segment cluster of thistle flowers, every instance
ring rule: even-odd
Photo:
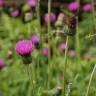
[[[13,17],[21,16],[19,15],[22,14],[22,12],[20,12],[20,10],[19,6],[20,8],[22,4],[17,4],[19,5],[15,5],[15,7],[10,7],[10,9],[9,14]],[[80,4],[77,2],[72,2],[68,4],[68,10],[74,13],[77,13],[75,12],[79,11],[80,7]],[[25,5],[24,3],[22,9],[24,9],[23,11],[26,9],[34,9],[36,6],[36,0],[28,0],[28,1]],[[87,3],[83,5],[82,10],[85,14],[86,13],[91,12],[92,8],[91,4]],[[6,3],[6,1],[4,0],[0,0],[0,9],[2,6],[2,8],[6,6],[7,6]],[[52,18],[52,21],[53,23],[56,17],[55,14],[51,14],[50,19]],[[30,12],[27,12],[30,13],[26,15],[31,16]],[[47,15],[49,14],[44,15],[47,17],[45,18],[49,17]],[[44,20],[47,21],[47,19]],[[24,7],[25,8],[23,8],[23,7]],[[7,9],[8,9],[8,8],[7,7]]]
[[[72,2],[68,4],[67,9],[68,12],[67,13],[65,12],[59,13],[57,17],[55,14],[56,13],[51,13],[49,17],[47,12],[44,17],[45,25],[49,24],[48,23],[48,16],[50,19],[51,25],[55,26],[57,34],[58,33],[63,33],[63,35],[67,35],[71,36],[75,35],[76,31],[76,25],[77,21],[76,16],[77,16],[79,11],[81,12],[81,10],[85,13],[90,13],[92,10],[92,5],[88,3],[84,4],[82,8],[82,10],[80,4],[77,2]],[[68,14],[69,16],[70,17],[67,16]],[[71,13],[73,14],[70,14]],[[69,20],[66,20],[67,19]],[[64,23],[65,22],[67,23]]]
[[[24,64],[30,64],[32,61],[31,55],[33,51],[37,48],[39,47],[37,47],[40,43],[40,37],[36,35],[33,35],[31,39],[32,40],[24,40],[18,41],[16,45],[16,49],[15,49],[17,54],[21,56]],[[64,53],[66,49],[68,46],[67,47],[65,43],[60,43],[58,47],[60,52],[63,53]],[[48,47],[44,47],[43,49],[42,47],[41,54],[41,55],[47,58],[48,57],[48,53],[49,53]],[[74,50],[70,50],[69,53],[70,58],[72,58],[72,60],[75,56],[75,51]]]
[[[77,2],[73,2],[69,4],[68,7],[69,11],[76,13],[76,12],[80,10],[80,4]],[[87,3],[83,5],[82,10],[85,14],[86,13],[91,12],[92,8],[92,5],[88,3]]]
[[[32,60],[31,58],[30,60],[31,54],[39,43],[40,43],[40,37],[36,36],[32,36],[32,39],[30,40],[23,40],[18,42],[16,46],[16,50],[17,54],[18,54],[24,58],[22,58],[24,62],[25,63],[31,63],[31,59]],[[68,10],[74,13],[78,12],[79,8],[80,10],[80,5],[76,2],[71,2],[68,6]],[[33,8],[32,9],[36,6],[36,1],[34,0],[27,0],[29,1],[25,4],[24,8],[26,9],[27,6],[27,9]],[[88,13],[86,12],[91,12],[92,8],[91,4],[85,4],[82,9],[84,11],[82,12]],[[15,10],[12,10],[10,14],[11,14],[12,17],[16,17],[20,15],[20,11],[16,6]],[[53,25],[55,23],[57,18],[55,14],[53,13],[51,13],[50,20]],[[43,56],[48,57],[48,48],[46,47],[47,48],[43,48],[41,53],[42,53]],[[63,52],[65,52],[63,51],[67,48],[66,47],[65,43],[61,43],[59,46],[60,51]],[[60,13],[58,16],[58,19],[62,21],[62,22],[64,21],[64,17],[65,17],[64,13]],[[72,49],[69,53],[69,55],[72,59],[73,58],[75,57],[75,53]],[[4,0],[0,0],[0,8],[3,8],[5,5],[6,4]],[[45,24],[47,25],[48,23],[48,13],[46,13],[44,17]],[[0,62],[0,69],[3,69],[5,65],[5,63]],[[26,15],[27,16],[29,16],[28,18],[30,17],[30,13],[29,10]],[[26,58],[27,56],[27,60]],[[31,16],[32,18],[32,15]]]
[[[40,43],[40,37],[36,35],[33,35],[31,39],[32,40],[24,40],[18,41],[16,45],[16,49],[15,49],[17,54],[21,56],[24,64],[30,64],[32,61],[31,55],[33,51],[37,48],[38,48],[38,47]],[[49,48],[46,47],[42,48],[41,53],[43,56],[47,58],[48,56],[48,49]]]
[[[77,2],[70,2],[72,3],[68,4],[68,10],[73,13],[77,13],[80,9],[80,4]],[[85,6],[84,4],[82,9],[84,13],[87,13],[92,11],[92,5],[88,3],[85,4]],[[53,12],[50,17],[51,22],[54,23],[56,20],[56,16]],[[48,22],[48,14],[45,14],[45,18],[44,19],[47,24]],[[64,14],[60,14],[60,17],[63,21],[64,17]]]
[[[28,0],[27,3],[25,3],[22,1],[21,0],[22,3],[17,2],[19,3],[17,4],[18,3],[13,3],[9,5],[7,4],[8,0],[6,3],[6,0],[0,0],[0,9],[1,9],[7,14],[12,17],[16,18],[17,17],[21,17],[24,22],[25,24],[25,22],[29,22],[32,21],[33,15],[32,11],[33,13],[35,11],[36,1],[37,0]]]

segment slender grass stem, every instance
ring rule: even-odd
[[[78,16],[76,16],[76,47],[75,45],[76,49],[77,60],[78,59],[77,61],[79,61],[80,57],[80,48],[79,35],[79,27]],[[78,0],[77,1],[81,8],[81,2],[82,1]],[[80,11],[81,10],[78,10],[78,14]]]
[[[89,82],[87,89],[86,94],[85,96],[88,96],[89,93],[92,80],[96,67],[96,63],[91,74]]]
[[[31,35],[31,23],[28,23],[27,26],[28,30],[28,34]]]
[[[76,49],[77,61],[79,61],[80,57],[80,48],[79,35],[79,26],[78,21],[78,17],[76,17],[76,47],[75,45]]]
[[[31,76],[30,70],[30,66],[29,65],[24,67],[26,67],[26,70],[25,68],[27,75],[28,73],[29,84],[30,82],[28,92],[27,96],[31,96],[33,93],[34,95],[33,88],[34,90],[33,85],[34,85],[33,82],[33,78]],[[32,90],[31,91],[31,89],[32,89]],[[32,93],[31,94],[31,92],[32,92]]]
[[[36,87],[36,81],[37,83],[36,78],[36,73],[35,66],[35,62],[34,64],[30,64],[30,69],[31,81],[32,81],[31,84],[33,84],[33,90],[34,90],[35,90],[35,91],[32,92],[35,93],[32,95],[36,95],[35,94],[36,90],[35,89]]]
[[[41,34],[42,35],[41,31],[41,27],[40,18],[40,0],[37,0],[36,9],[38,22],[38,29],[40,32],[40,36]],[[42,37],[43,36],[41,36],[41,37]]]
[[[50,44],[51,46],[50,42],[51,44],[50,38],[51,26],[50,21],[51,9],[51,0],[48,0],[48,44],[49,48],[48,59],[48,89],[50,85],[51,75],[51,66],[50,62],[51,58],[50,55],[51,57],[50,50]]]
[[[64,88],[63,92],[63,96],[65,96],[66,92],[66,74],[67,62],[67,58],[68,46],[68,39],[69,39],[67,35],[66,40],[66,46],[67,46],[65,50],[64,59],[64,69],[63,73],[64,77],[63,75],[64,78],[63,83]]]
[[[95,32],[95,11],[94,4],[94,0],[91,1],[92,5],[92,25],[93,29],[92,27],[93,31],[93,35]],[[94,37],[93,41],[93,45],[95,43],[96,39]]]
[[[92,18],[93,26],[93,30],[95,33],[95,11],[94,4],[94,0],[92,0],[92,16],[93,20]]]
[[[42,48],[42,42],[43,44],[42,36],[41,23],[40,16],[41,18],[40,13],[40,0],[36,0],[36,10],[38,23],[38,30],[40,34],[39,34],[41,39],[40,48]],[[41,57],[37,57],[37,63],[36,61],[37,65],[37,68],[38,66],[37,70],[36,74],[37,73],[36,80],[38,83],[38,80],[37,79],[39,78],[40,70],[39,66],[40,68],[39,63],[39,58]],[[41,85],[39,86],[38,84],[39,88]]]

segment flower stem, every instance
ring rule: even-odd
[[[29,87],[27,96],[32,96],[30,95],[34,94],[34,89],[33,78],[33,74],[31,78],[31,72],[29,64],[27,67],[26,65],[26,71],[28,75],[29,81]],[[32,93],[31,94],[31,92],[32,92]]]
[[[94,0],[91,1],[92,5],[92,18],[93,30],[93,35],[95,32],[95,11],[94,4]],[[94,37],[93,42],[95,45],[96,40]]]
[[[40,31],[40,35],[42,35],[41,31],[41,27],[40,18],[40,0],[37,0],[36,10],[37,14],[38,24],[38,31]]]
[[[67,58],[68,46],[68,39],[69,39],[67,35],[66,40],[66,46],[67,46],[65,50],[64,59],[64,65],[63,78],[64,76],[63,85],[64,89],[63,92],[63,96],[65,96],[66,92],[66,74],[67,62]]]
[[[78,17],[76,17],[76,38],[75,36],[76,40],[76,47],[75,45],[76,49],[77,61],[81,60],[80,59],[80,48],[79,35],[79,26],[78,21]]]
[[[29,23],[27,24],[28,28],[28,34],[31,35],[31,23]]]
[[[51,9],[51,0],[48,0],[48,48],[49,46],[48,50],[49,48],[48,59],[48,89],[50,85],[51,75],[51,66],[50,62],[51,58],[50,55],[51,57],[50,52],[50,44],[51,46],[50,42],[50,38],[51,26],[50,21]]]

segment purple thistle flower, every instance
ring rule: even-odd
[[[31,53],[33,52],[34,46],[32,44],[31,40],[22,40],[18,42],[17,42],[16,46],[16,50],[15,48],[17,55],[18,53],[21,57],[22,56],[23,63],[26,64],[30,64],[32,62]]]
[[[36,35],[33,35],[31,39],[32,44],[37,45],[40,43],[40,37]]]
[[[48,52],[49,52],[48,48],[43,48],[42,51],[42,55],[46,57],[48,57]]]
[[[11,16],[13,17],[17,17],[19,14],[19,10],[15,10],[11,12]]]
[[[2,70],[5,66],[5,62],[4,61],[0,59],[0,70]]]
[[[30,55],[32,52],[34,48],[34,47],[31,42],[30,40],[22,40],[18,42],[17,42],[16,46],[16,50],[15,48],[17,54],[21,55],[22,56]]]
[[[78,12],[80,7],[81,6],[77,3],[79,2],[73,2],[69,4],[68,7],[69,11],[73,12],[74,13]]]
[[[53,23],[56,21],[56,15],[52,13],[50,17],[50,22]],[[47,25],[48,23],[48,18],[49,16],[47,12],[44,17],[44,20]]]
[[[70,50],[72,51],[69,51],[69,55],[72,60],[75,56],[76,55],[74,50]]]
[[[64,52],[65,51],[67,47],[65,43],[61,43],[59,46],[59,50],[62,52]]]
[[[90,4],[85,4],[83,7],[83,11],[86,13],[90,12],[92,9],[92,5]]]
[[[0,7],[2,7],[5,3],[5,1],[4,0],[0,0]]]
[[[34,7],[36,6],[36,0],[29,0],[27,3],[28,6],[33,8]]]

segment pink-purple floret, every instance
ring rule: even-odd
[[[35,7],[36,5],[36,0],[29,0],[27,4],[27,5],[31,7]]]
[[[47,49],[49,48],[43,48],[42,50],[42,54],[43,56],[48,57],[49,50]]]
[[[74,58],[75,56],[76,55],[74,50],[71,50],[69,53],[70,58]]]
[[[65,43],[61,43],[59,46],[60,51],[62,51],[66,50],[67,47]]]
[[[74,12],[78,12],[80,7],[81,6],[77,3],[79,2],[73,2],[69,4],[68,7],[69,11]]]
[[[18,42],[17,42],[16,46],[16,50],[15,48],[17,54],[21,55],[22,56],[30,55],[33,51],[34,47],[31,41],[29,40],[23,40]]]
[[[92,5],[90,4],[85,4],[83,7],[83,11],[86,13],[91,11],[92,9]]]
[[[0,59],[0,70],[2,70],[5,66],[5,62],[4,61]]]
[[[15,17],[19,15],[19,10],[14,10],[16,11],[11,12],[11,16]]]
[[[4,0],[0,0],[0,7],[2,7],[4,5],[5,1]]]
[[[37,45],[35,44],[39,44],[40,40],[40,37],[36,35],[33,35],[31,39],[32,44]]]
[[[53,23],[56,21],[56,15],[52,13],[50,17],[50,22]],[[48,12],[46,15],[45,13],[44,20],[47,25],[48,21],[48,16],[49,18]]]

